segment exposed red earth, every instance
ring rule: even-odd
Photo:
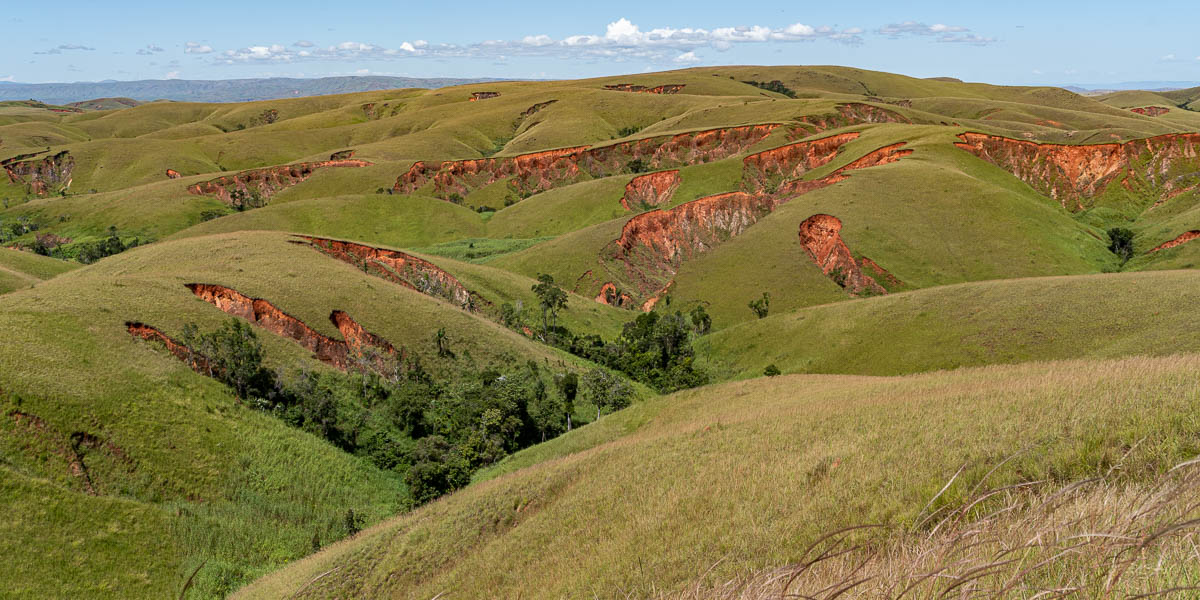
[[[179,179],[183,176],[178,172],[172,169],[167,169],[165,173],[169,179]]]
[[[162,343],[170,353],[183,362],[190,368],[198,373],[212,375],[213,366],[208,358],[165,334],[156,328],[139,322],[127,322],[126,326],[129,333],[133,336],[144,340]]]
[[[828,276],[854,296],[865,292],[871,294],[886,294],[886,289],[862,271],[864,267],[871,269],[877,275],[889,278],[892,283],[901,283],[868,258],[856,259],[841,237],[842,221],[836,217],[826,214],[816,214],[803,221],[799,227],[799,238],[802,246],[816,265]]]
[[[196,296],[229,314],[240,317],[273,333],[293,340],[313,353],[317,359],[342,370],[348,370],[358,367],[360,358],[375,355],[381,358],[404,359],[404,354],[382,338],[365,330],[346,313],[334,310],[329,317],[344,337],[344,341],[331,338],[312,329],[298,319],[282,311],[266,300],[247,296],[233,289],[218,285],[193,283],[186,285]]]
[[[370,162],[352,159],[343,159],[317,162],[302,163],[248,170],[189,186],[187,191],[196,195],[213,195],[227,204],[235,204],[233,193],[256,193],[265,200],[282,190],[302,182],[311,176],[313,172],[321,168],[340,167],[355,168],[371,166]]]
[[[68,151],[62,151],[54,155],[41,159],[26,160],[42,153],[35,153],[16,156],[0,162],[11,182],[20,185],[27,185],[31,193],[41,196],[70,188],[75,161]]]
[[[593,148],[582,146],[535,152],[512,157],[472,159],[436,163],[416,162],[397,181],[394,188],[395,193],[410,194],[432,181],[435,196],[448,200],[453,193],[464,196],[472,191],[501,180],[508,180],[516,192],[531,194],[576,182],[584,176],[599,177],[614,175],[624,172],[629,162],[640,159],[648,169],[662,169],[723,159],[742,152],[766,138],[780,124],[761,124],[684,133],[666,137],[652,137]]]
[[[681,181],[678,170],[668,170],[636,176],[626,185],[624,194],[620,200],[622,206],[627,210],[633,210],[637,207],[642,208],[655,207],[668,204]]]
[[[1196,187],[1185,178],[1171,176],[1180,162],[1197,161],[1183,169],[1193,172],[1200,171],[1200,134],[1171,134],[1121,143],[1078,145],[1047,144],[969,132],[958,135],[961,140],[956,146],[1009,171],[1035,189],[1059,201],[1063,207],[1073,211],[1084,209],[1084,199],[1099,196],[1112,182],[1118,182],[1130,189],[1138,179],[1159,190],[1164,199]]]
[[[1183,233],[1174,239],[1159,245],[1151,250],[1150,252],[1156,252],[1175,247],[1180,245],[1200,238],[1200,230],[1194,230]]]
[[[618,289],[615,284],[610,282],[604,284],[595,299],[597,303],[624,308],[630,308],[634,305],[632,297]]]
[[[798,143],[747,157],[744,161],[744,182],[750,190],[713,195],[682,204],[669,210],[654,210],[632,217],[624,226],[620,237],[605,248],[603,258],[611,262],[634,287],[633,292],[652,306],[655,299],[669,286],[682,263],[738,235],[779,206],[797,196],[846,180],[848,171],[894,162],[912,152],[901,148],[903,142],[878,149],[817,180],[809,181],[785,179],[773,190],[755,183],[767,180],[767,171],[804,174],[807,165],[819,166],[832,160],[840,146],[836,142],[844,143],[855,138],[858,134],[845,134],[823,139]],[[849,290],[857,294],[865,287]],[[875,292],[884,293],[882,289],[871,289]]]
[[[668,84],[651,87],[626,83],[620,84],[605,85],[603,89],[615,91],[656,94],[677,94],[685,88],[686,84]]]
[[[837,113],[818,115],[809,115],[797,119],[804,124],[793,131],[793,137],[801,137],[832,129],[861,124],[884,123],[899,123],[912,124],[910,119],[896,112],[868,104],[854,102],[838,105],[836,109]]]
[[[465,310],[474,311],[477,306],[476,297],[455,277],[429,261],[398,251],[378,248],[351,242],[307,236],[298,236],[314,248],[329,256],[376,274],[402,286],[433,296],[442,298]]]
[[[1147,116],[1154,117],[1160,116],[1169,113],[1171,109],[1164,107],[1151,106],[1145,107],[1130,108],[1131,112]]]
[[[332,153],[329,158],[330,161],[336,161],[345,160],[350,158],[354,156],[356,152],[354,149],[346,149],[348,150],[343,150]]]

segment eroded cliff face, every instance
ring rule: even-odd
[[[1130,109],[1132,112],[1146,116],[1157,117],[1169,113],[1171,109],[1164,107],[1150,106],[1148,107],[1139,107]]]
[[[1200,239],[1200,230],[1194,230],[1183,233],[1174,239],[1159,245],[1151,250],[1150,252],[1156,252],[1178,246],[1185,243]]]
[[[859,137],[860,133],[852,132],[810,141],[793,143],[747,156],[743,160],[743,188],[749,191],[770,192],[776,191],[784,181],[797,179],[809,171],[829,163],[835,158],[843,145]]]
[[[214,195],[223,202],[232,206],[247,205],[250,198],[257,197],[260,201],[264,201],[282,190],[305,181],[318,169],[336,167],[355,168],[371,166],[371,162],[349,159],[334,160],[286,165],[243,171],[231,176],[226,176],[189,186],[188,192],[197,195]]]
[[[713,195],[682,204],[669,210],[655,210],[635,216],[626,223],[619,238],[610,243],[603,252],[602,261],[619,280],[630,282],[633,303],[642,302],[645,310],[649,310],[663,291],[672,285],[674,276],[683,263],[740,234],[784,203],[798,196],[845,180],[849,171],[894,162],[911,153],[902,142],[875,150],[820,179],[811,181],[785,180],[770,191],[750,182],[750,190]],[[814,157],[827,163],[834,157],[825,158],[828,148],[826,139],[801,144],[816,144],[813,148],[788,150],[774,155],[758,156],[744,166],[751,174],[780,165],[780,172],[796,173],[786,165],[801,165],[806,158],[783,160],[787,157]],[[869,288],[865,282],[849,289],[856,294],[868,289],[875,293],[887,293],[881,288]],[[856,137],[851,134],[845,141]]]
[[[676,94],[682,91],[686,86],[686,84],[667,84],[650,87],[626,83],[622,84],[605,85],[603,89],[615,91],[656,94]]]
[[[912,124],[911,120],[896,112],[865,103],[848,103],[837,106],[836,113],[830,114],[805,116],[798,119],[802,124],[794,129],[792,133],[793,137],[804,137],[824,131],[855,125],[879,123],[897,123]]]
[[[576,182],[585,176],[596,178],[624,173],[631,161],[640,160],[645,168],[656,170],[714,161],[738,154],[766,138],[779,124],[757,125],[709,130],[636,140],[595,148],[584,146],[537,152],[510,157],[460,160],[440,163],[416,162],[396,181],[394,192],[404,194],[412,193],[432,181],[434,195],[447,200],[454,194],[464,196],[472,191],[501,180],[507,180],[515,192],[528,195]]]
[[[30,193],[40,196],[45,196],[63,191],[69,188],[72,182],[72,174],[75,167],[75,161],[68,151],[62,151],[54,155],[40,159],[27,160],[42,153],[20,155],[0,162],[11,182],[20,185],[25,185]]]
[[[520,117],[528,117],[557,102],[557,99],[553,99],[542,102],[532,105],[521,113]]]
[[[500,92],[488,91],[481,91],[479,92],[473,92],[469,101],[473,102],[483,100],[495,98],[501,96]]]
[[[887,294],[886,289],[866,272],[873,272],[875,276],[887,278],[891,283],[899,285],[899,281],[869,258],[856,259],[841,237],[842,222],[836,217],[826,214],[816,214],[803,221],[799,227],[799,237],[801,245],[812,260],[826,275],[852,295],[868,295]]]
[[[352,158],[355,154],[357,150],[351,149],[346,149],[348,150],[343,150],[332,153],[329,158],[330,161],[339,161],[348,159]]]
[[[227,313],[244,319],[277,335],[291,339],[314,354],[317,359],[342,370],[350,370],[374,362],[372,366],[379,367],[381,362],[387,359],[401,360],[405,355],[380,337],[366,331],[344,312],[334,310],[329,318],[344,337],[344,341],[328,337],[312,329],[298,319],[282,311],[266,300],[247,296],[233,289],[218,285],[193,283],[186,285],[196,296]]]
[[[668,204],[681,181],[678,170],[670,170],[636,176],[626,185],[624,194],[620,201],[625,210],[630,210],[650,208]]]
[[[1009,171],[1038,191],[1058,201],[1068,210],[1075,211],[1087,208],[1090,199],[1103,193],[1114,181],[1130,189],[1136,187],[1148,189],[1151,194],[1167,199],[1196,188],[1196,176],[1200,169],[1200,134],[1170,134],[1127,142],[1076,146],[1056,144],[1046,144],[969,132],[958,135],[961,140],[956,146]]]
[[[183,176],[178,172],[172,169],[167,169],[165,173],[169,179],[179,179]]]
[[[614,284],[610,282],[604,284],[601,289],[595,300],[597,303],[623,308],[631,308],[634,303],[632,297],[622,291]]]
[[[193,370],[198,373],[210,376],[214,374],[214,366],[208,358],[162,332],[156,328],[139,322],[127,322],[126,326],[129,334],[137,338],[163,344],[169,352]]]
[[[479,303],[474,295],[454,276],[428,261],[399,251],[377,248],[361,244],[337,240],[307,236],[298,236],[306,243],[325,254],[401,285],[429,295],[442,298],[464,310],[475,311]]]

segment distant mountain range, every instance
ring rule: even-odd
[[[1200,82],[1196,81],[1137,81],[1130,82],[1095,84],[1072,84],[1060,86],[1074,92],[1102,92],[1128,90],[1167,91],[1190,88],[1200,86]]]
[[[34,99],[50,104],[65,104],[98,98],[123,97],[142,101],[165,100],[207,102],[237,102],[403,88],[435,88],[500,80],[484,78],[419,78],[368,76],[351,77],[347,76],[309,79],[275,78],[216,80],[152,80],[30,84],[26,83],[0,82],[0,101]]]

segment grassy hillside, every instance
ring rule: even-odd
[[[886,524],[844,540],[881,551],[868,561],[883,577],[952,550],[951,536],[990,529],[998,541],[1040,522],[1062,540],[1078,534],[1063,513],[1032,508],[1064,486],[1098,475],[1071,505],[1105,523],[1153,486],[1187,484],[1165,469],[1196,454],[1196,265],[1200,263],[1200,141],[1192,91],[1084,97],[1058,88],[997,86],[835,67],[729,66],[565,81],[487,82],[230,103],[93,101],[74,108],[23,102],[0,105],[0,247],[0,274],[0,493],[13,515],[3,526],[0,597],[176,597],[195,570],[186,598],[221,598],[262,575],[247,597],[413,597],[493,595],[725,597],[742,582],[749,598],[796,564],[820,534],[851,524]],[[1148,565],[1178,557],[1181,540],[1147,549],[1121,595],[1197,579],[1194,568],[1149,575]],[[966,506],[978,488],[1029,483],[979,506],[1012,506],[1010,522],[970,508],[935,535],[923,518]],[[839,581],[858,550],[813,572],[818,581]],[[133,338],[128,322],[141,322],[187,347]],[[1031,598],[1056,576],[1039,572],[1018,578]],[[1070,562],[1059,575],[1093,585],[1084,562]],[[1113,526],[1110,541],[1147,534]],[[249,351],[244,330],[256,334],[262,356]],[[219,358],[184,364],[199,348]]]
[[[1110,473],[1114,484],[1149,480],[1197,451],[1195,422],[1176,418],[1197,406],[1193,375],[1200,363],[1193,357],[1054,363],[977,369],[897,378],[786,376],[700,389],[653,401],[653,417],[630,434],[487,482],[372,529],[243,589],[237,597],[425,597],[442,593],[514,596],[531,588],[553,597],[668,594],[699,580],[713,584],[750,569],[790,564],[824,533],[863,523],[922,528],[923,507],[958,506],[982,483],[988,490],[1039,478],[1064,483]],[[1184,584],[1198,575],[1192,568],[1162,576]],[[912,453],[911,448],[950,448],[955,451]],[[874,541],[886,541],[887,533],[875,533]]]

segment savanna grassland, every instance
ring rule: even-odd
[[[230,103],[92,101],[68,105],[0,103],[0,491],[8,517],[0,522],[0,596],[36,598],[295,598],[564,597],[711,598],[1188,597],[1200,583],[1196,497],[1200,448],[1200,271],[1200,91],[1124,92],[1089,98],[1056,88],[1008,87],[832,67],[716,67],[592,80],[505,82]]]

